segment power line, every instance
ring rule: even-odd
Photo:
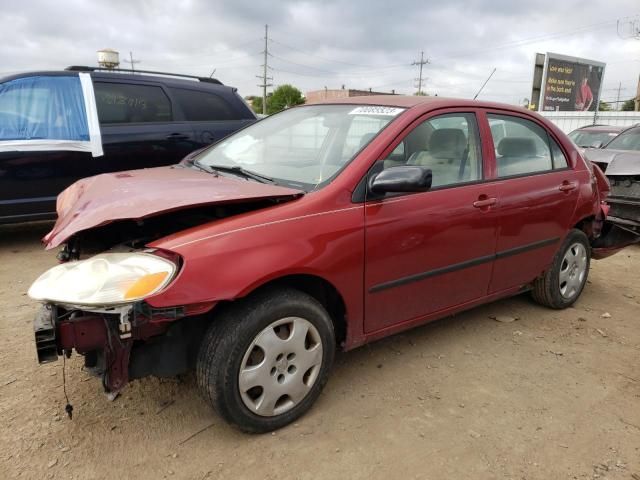
[[[333,59],[328,58],[306,52],[298,48],[276,40],[270,39],[271,42],[276,43],[287,48],[291,49],[304,54],[307,56],[314,57],[330,63],[337,63],[345,65],[359,67],[363,68],[378,69],[383,69],[399,67],[401,66],[405,67],[409,64],[376,65],[370,64],[359,64]]]
[[[583,33],[590,30],[604,28],[618,23],[622,19],[612,19],[606,21],[585,25],[568,30],[550,33],[534,37],[530,37],[488,47],[486,49],[448,54],[446,61],[451,59],[475,55],[482,53],[490,52],[496,50],[522,46],[533,43]],[[624,19],[629,18],[633,18],[631,17],[624,17]]]

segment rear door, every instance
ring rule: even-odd
[[[183,87],[170,87],[172,97],[181,109],[183,119],[189,122],[194,131],[195,141],[204,146],[217,141],[256,120],[253,115],[244,104],[237,105],[227,100],[224,95],[212,91]]]
[[[188,122],[176,120],[175,108],[165,88],[159,83],[144,81],[125,81],[95,78],[93,82],[103,142],[104,157],[95,158],[97,172],[106,172],[153,167],[178,163],[185,156],[202,145],[195,138],[194,132]]]
[[[527,117],[512,113],[497,112],[487,112],[493,144],[491,156],[497,199],[495,211],[499,225],[496,248],[496,259],[488,293],[494,293],[529,283],[542,273],[550,264],[554,255],[569,229],[578,198],[578,179],[574,170],[569,167],[566,154],[542,125]]]

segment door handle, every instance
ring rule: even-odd
[[[481,195],[477,201],[473,202],[473,206],[476,208],[480,208],[489,207],[494,205],[497,203],[497,199],[492,197],[491,198],[484,196],[486,195]]]
[[[189,139],[189,135],[178,133],[171,133],[173,134],[169,134],[166,138],[168,140],[185,140]]]
[[[568,181],[563,181],[563,183],[559,186],[559,190],[564,192],[568,192],[573,190],[578,187],[577,186],[576,184]]]

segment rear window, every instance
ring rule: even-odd
[[[230,105],[223,98],[216,94],[194,90],[176,88],[172,88],[172,93],[175,99],[179,104],[187,121],[206,121],[229,120],[238,119],[238,116]]]
[[[626,131],[618,136],[614,139],[607,145],[607,149],[632,150],[640,150],[640,128],[635,129]]]
[[[89,139],[89,135],[83,96],[79,76],[31,76],[0,83],[0,140],[37,140],[48,139],[85,141]]]
[[[163,122],[172,121],[172,110],[170,101],[161,87],[154,86],[118,83],[94,82],[94,88],[99,120],[103,124],[138,123]]]

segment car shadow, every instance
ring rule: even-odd
[[[47,234],[51,229],[53,225],[53,221],[40,221],[36,222],[32,222],[0,225],[0,248],[6,248],[15,249],[21,251],[27,246],[31,247],[32,245],[40,243],[43,236]],[[11,253],[17,253],[16,251]]]

